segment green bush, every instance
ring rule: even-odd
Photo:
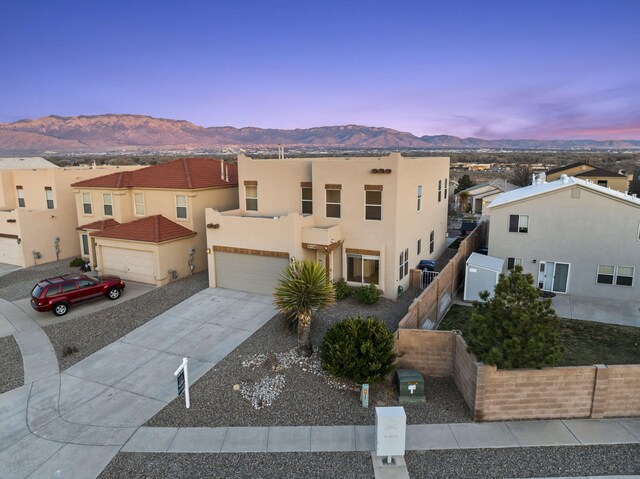
[[[394,337],[384,323],[375,318],[369,317],[365,320],[359,317],[348,317],[332,326],[325,334],[321,348],[321,356],[323,367],[328,371],[336,376],[352,380],[358,383],[367,383],[371,384],[382,381],[388,373],[392,371],[397,356],[394,350]]]
[[[360,287],[355,291],[355,295],[358,300],[363,303],[368,304],[374,304],[379,300],[380,294],[375,284],[368,284],[370,285]]]
[[[70,267],[78,267],[82,266],[85,262],[82,258],[78,257],[73,259],[70,262]]]
[[[342,278],[334,284],[336,295],[336,299],[340,300],[345,298],[351,295],[352,291],[350,287],[347,284],[344,278]]]

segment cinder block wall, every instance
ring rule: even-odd
[[[397,368],[410,369],[415,369],[421,372],[423,376],[450,377],[453,373],[453,343],[454,335],[449,331],[412,330],[406,329],[397,330],[396,351],[401,355],[396,362]]]
[[[478,376],[479,370],[477,361],[475,355],[467,351],[468,347],[464,339],[461,334],[452,333],[454,336],[454,349],[453,376],[456,386],[462,395],[471,411],[474,411],[475,417],[477,391],[478,387]]]
[[[636,416],[640,415],[640,365],[617,365],[606,367],[607,375],[607,383],[605,403],[602,417]],[[604,369],[600,367],[599,372]]]

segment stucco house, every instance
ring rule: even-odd
[[[374,283],[386,297],[395,299],[401,290],[409,286],[409,269],[414,267],[420,259],[436,259],[444,249],[447,224],[449,157],[411,158],[394,153],[381,157],[280,158],[276,159],[254,159],[240,154],[238,159],[239,209],[223,212],[208,207],[206,214],[209,278],[211,287],[222,287],[271,294],[282,271],[290,260],[305,258],[323,262],[329,279],[333,281],[343,278],[352,286]]]
[[[89,260],[93,268],[104,274],[116,274],[126,279],[158,285],[207,268],[205,222],[205,208],[213,206],[221,210],[234,209],[238,207],[237,167],[219,160],[200,158],[187,158],[147,167],[135,171],[118,173],[73,183],[78,226],[76,234],[82,247],[82,255]]]
[[[587,164],[583,162],[578,162],[546,171],[546,182],[554,181],[558,179],[563,175],[576,178],[610,188],[623,193],[627,193],[629,186],[629,180],[626,175],[610,171]]]
[[[623,300],[637,300],[640,296],[637,274],[640,267],[640,199],[578,178],[564,176],[556,181],[545,183],[536,180],[533,185],[499,195],[487,208],[490,217],[488,255],[505,259],[507,270],[520,263],[525,273],[531,273],[536,284],[543,290],[599,298]]]
[[[477,184],[459,192],[455,195],[458,199],[457,204],[459,209],[463,209],[467,213],[482,215],[486,206],[497,197],[501,193],[519,188],[518,186],[509,183],[504,179],[496,179],[489,182]],[[460,201],[464,201],[464,208],[463,208]]]
[[[78,225],[75,207],[75,198],[71,183],[103,175],[117,171],[128,171],[138,167],[129,166],[71,167],[61,168],[41,158],[2,158],[0,162],[0,262],[24,267],[80,255],[80,242],[75,229]]]

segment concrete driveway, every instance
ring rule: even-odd
[[[135,298],[151,291],[157,286],[131,281],[126,281],[126,286],[123,293],[119,299],[115,300],[109,300],[104,298],[73,306],[66,315],[60,317],[56,316],[51,312],[42,313],[35,310],[31,307],[29,298],[20,299],[12,303],[23,311],[41,327],[59,323],[85,315],[94,313],[128,300]]]
[[[640,327],[640,299],[637,301],[624,301],[603,299],[574,295],[567,295],[557,294],[552,300],[554,308],[559,316],[564,318],[586,320],[612,324]]]

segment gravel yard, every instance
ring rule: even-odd
[[[42,279],[55,276],[62,274],[79,273],[79,268],[73,268],[68,265],[72,258],[68,258],[59,261],[32,266],[17,270],[0,277],[0,297],[8,301],[14,301],[29,297],[30,293],[37,282]]]
[[[167,310],[198,292],[208,287],[208,277],[207,272],[203,271],[176,281],[135,298],[114,305],[99,312],[83,316],[43,328],[56,352],[61,372],[88,356],[118,339]],[[78,351],[63,358],[62,352],[65,346],[76,347]]]
[[[281,353],[289,351],[296,347],[296,334],[290,328],[285,318],[278,314],[213,368],[191,387],[191,409],[185,409],[183,397],[177,398],[149,421],[147,426],[283,426],[306,425],[374,425],[374,406],[379,405],[397,405],[395,389],[387,382],[372,387],[370,394],[370,408],[364,409],[359,402],[359,393],[353,390],[353,385],[346,389],[337,387],[328,377],[316,373],[318,366],[302,360],[288,368],[274,371],[269,361],[254,367],[244,367],[242,363],[253,358],[258,354]],[[471,418],[467,406],[451,380],[447,378],[428,378],[426,383],[427,403],[417,405],[405,405],[408,424],[426,423],[470,422]],[[249,389],[265,378],[275,379],[279,376],[284,376],[284,386],[279,396],[274,399],[272,405],[256,409],[241,395],[242,391],[234,390],[234,385],[240,385],[242,389]],[[263,402],[268,402],[268,398],[263,398]],[[268,392],[274,388],[265,388]]]
[[[623,475],[640,474],[640,445],[613,445],[609,446],[587,446],[524,448],[411,451],[405,455],[409,476],[413,479],[494,479],[588,475]],[[201,478],[213,478],[238,479],[242,478],[267,479],[277,478],[298,479],[372,478],[374,474],[370,453],[351,452],[347,453],[263,453],[241,454],[182,454],[118,453],[101,475],[100,479],[165,477],[194,479]]]
[[[21,386],[24,384],[24,375],[22,357],[18,344],[13,336],[0,337],[0,394]]]

